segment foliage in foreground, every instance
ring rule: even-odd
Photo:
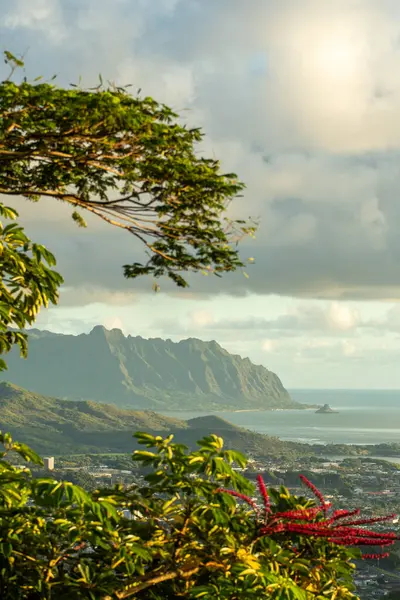
[[[10,465],[6,458],[7,452],[14,451],[25,459],[40,463],[39,457],[25,445],[13,442],[8,434],[1,436],[5,449],[0,462],[0,595],[3,600],[30,599],[137,599],[212,598],[247,600],[261,598],[297,600],[321,599],[342,600],[352,597],[352,559],[360,556],[359,550],[347,548],[345,544],[359,543],[362,536],[370,543],[392,543],[395,534],[362,533],[358,523],[348,523],[352,513],[330,510],[317,490],[306,481],[317,495],[318,503],[304,497],[291,496],[286,488],[266,490],[264,483],[259,477],[261,508],[252,500],[253,486],[231,466],[245,466],[246,460],[239,452],[223,450],[223,440],[214,435],[204,438],[195,452],[189,453],[184,446],[172,443],[172,435],[165,439],[138,432],[135,437],[149,449],[134,452],[133,460],[149,470],[143,486],[124,489],[120,486],[88,493],[70,483],[38,478]],[[357,539],[345,531],[346,527],[358,532]],[[124,516],[123,509],[133,514],[133,520]]]

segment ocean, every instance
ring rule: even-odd
[[[334,443],[349,444],[359,444],[400,443],[400,390],[290,390],[293,400],[309,404],[328,404],[339,413],[334,414],[315,414],[314,410],[218,412],[214,413],[236,425],[258,432],[278,437],[283,440],[320,444]],[[174,411],[165,414],[183,419],[204,416],[205,412]]]

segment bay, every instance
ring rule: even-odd
[[[315,410],[296,410],[252,411],[236,411],[228,412],[224,411],[211,413],[188,411],[178,411],[163,413],[183,419],[188,419],[207,414],[215,414],[236,425],[258,432],[278,437],[283,440],[311,443],[369,444],[390,443],[400,443],[400,390],[312,390],[290,390],[292,398],[300,402],[310,404],[328,404],[339,413],[331,414],[315,414]]]

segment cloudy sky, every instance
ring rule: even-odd
[[[223,280],[200,277],[192,278],[190,291],[178,293],[165,283],[160,294],[153,295],[150,281],[132,282],[123,280],[121,265],[134,260],[138,250],[131,238],[89,219],[88,230],[76,229],[70,218],[71,210],[55,202],[28,203],[17,201],[23,222],[34,239],[42,240],[55,252],[66,283],[59,306],[41,313],[39,327],[70,333],[89,331],[97,323],[145,337],[217,339],[223,346],[277,372],[287,387],[346,388],[400,388],[400,4],[396,0],[179,0],[0,0],[0,36],[2,48],[25,56],[28,77],[57,75],[60,86],[79,81],[95,85],[99,74],[122,85],[129,83],[173,107],[187,123],[201,126],[207,135],[203,151],[221,159],[224,169],[236,171],[248,186],[245,195],[232,208],[234,215],[261,217],[256,241],[243,244],[242,255],[256,258],[247,280],[240,272]]]

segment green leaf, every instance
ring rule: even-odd
[[[129,545],[129,550],[131,553],[136,555],[145,560],[151,560],[151,554],[147,549],[140,545],[135,543]]]
[[[75,210],[72,214],[72,219],[77,223],[79,227],[85,228],[87,227],[87,223],[86,222],[80,214],[76,211]]]
[[[136,432],[133,437],[137,439],[139,443],[144,444],[151,443],[154,447],[155,443],[155,436],[144,432]]]
[[[13,442],[13,450],[19,454],[25,460],[32,462],[38,465],[43,465],[43,461],[39,455],[30,448],[30,447],[23,443],[17,442]]]

